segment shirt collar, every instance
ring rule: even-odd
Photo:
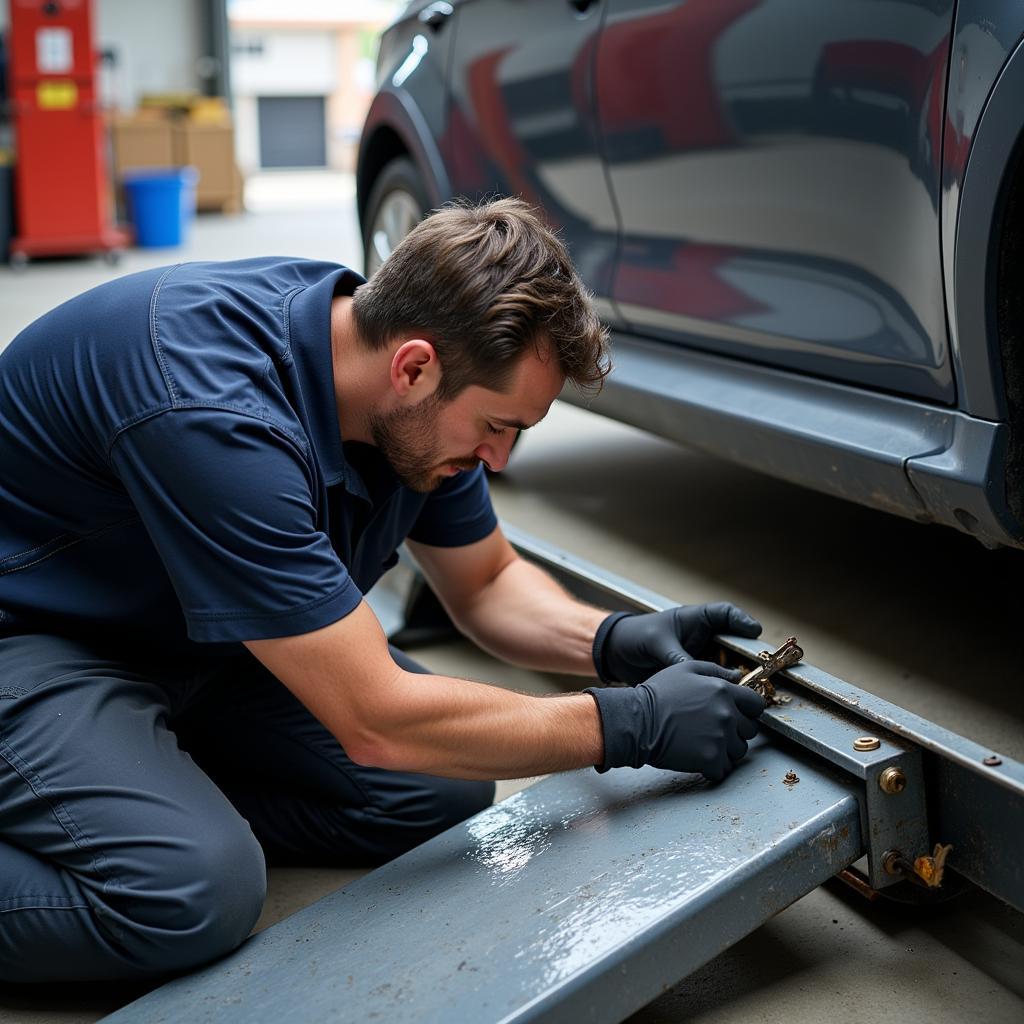
[[[340,266],[319,281],[300,290],[293,297],[289,306],[290,345],[312,441],[326,484],[330,486],[340,482],[352,493],[365,498],[369,497],[363,481],[346,460],[342,445],[333,375],[330,314],[332,298],[336,295],[350,295],[366,280],[352,270]]]

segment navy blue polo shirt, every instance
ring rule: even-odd
[[[396,547],[407,537],[434,546],[459,546],[484,538],[497,526],[481,468],[448,479],[428,497],[403,487],[374,447],[343,441],[339,430],[330,345],[330,300],[363,284],[363,278],[341,265],[306,260],[269,258],[217,263],[192,263],[130,275],[81,294],[30,325],[0,355],[0,630],[8,633],[46,631],[91,635],[108,630],[149,642],[211,644],[300,634],[328,625],[349,613],[395,559]]]

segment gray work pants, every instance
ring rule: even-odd
[[[149,977],[196,966],[231,950],[245,939],[261,911],[266,887],[265,862],[345,866],[370,865],[388,860],[491,804],[494,785],[361,767],[350,760],[332,735],[248,653],[224,659],[154,659],[64,638],[37,635],[0,638],[0,981],[16,982]],[[392,652],[406,669],[424,671],[399,652]]]

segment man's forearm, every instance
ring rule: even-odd
[[[531,696],[484,684],[449,677],[399,672],[373,695],[374,708],[367,708],[362,720],[372,723],[356,750],[348,753],[363,764],[403,771],[412,771],[465,779],[500,779],[542,774],[600,764],[604,755],[600,718],[595,701],[588,694],[569,694],[546,698]]]
[[[460,616],[458,624],[480,647],[508,662],[534,669],[594,677],[592,646],[596,629],[609,612],[583,604],[567,594],[545,571],[520,558],[511,562],[478,594]]]
[[[365,601],[346,616],[325,627],[302,635],[248,641],[245,646],[329,729],[356,763],[396,770],[415,771],[469,779],[513,778],[601,764],[604,756],[602,724],[595,698],[587,694],[569,694],[546,698],[527,695],[484,684],[443,676],[405,672],[391,658],[382,628]]]

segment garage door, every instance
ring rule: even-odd
[[[261,166],[265,168],[282,167],[326,167],[325,107],[324,96],[290,96],[286,97],[258,97],[258,107]]]

